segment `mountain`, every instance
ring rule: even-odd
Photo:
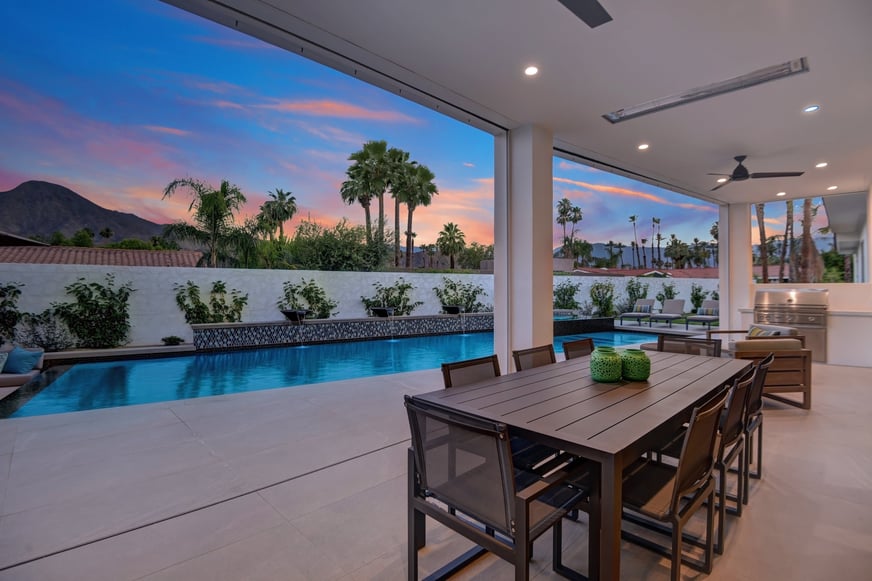
[[[99,232],[105,228],[111,229],[114,233],[110,241],[117,241],[127,238],[146,240],[161,234],[164,226],[143,219],[135,215],[106,209],[90,201],[66,187],[44,181],[27,181],[7,192],[0,192],[0,231],[28,237],[39,236],[48,239],[54,232],[59,231],[68,237],[82,228],[88,228],[94,232],[96,241],[101,242]]]

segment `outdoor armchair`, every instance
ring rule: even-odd
[[[695,314],[688,315],[685,319],[686,325],[686,329],[689,329],[689,324],[692,322],[698,322],[706,325],[708,329],[711,329],[712,324],[719,321],[719,301],[715,300],[704,300],[702,305]]]
[[[649,317],[652,313],[655,301],[654,299],[637,299],[631,312],[626,312],[619,315],[620,324],[623,324],[624,318],[635,319],[638,325],[641,325],[641,320]]]
[[[734,347],[733,356],[737,359],[747,359],[759,362],[773,352],[774,358],[766,376],[762,394],[776,401],[805,409],[811,409],[812,381],[812,350],[803,347],[803,337],[775,337],[737,341]],[[784,397],[783,393],[798,393],[802,396],[800,400]]]
[[[670,329],[674,320],[682,318],[684,314],[685,299],[666,299],[664,302],[662,312],[653,314],[649,318],[649,328],[655,321],[660,322],[667,322]]]

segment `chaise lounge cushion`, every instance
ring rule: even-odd
[[[41,369],[43,364],[43,357],[44,353],[42,349],[29,349],[17,347],[0,352],[0,355],[5,355],[6,359],[0,373],[0,388],[17,387],[22,386],[39,375]]]

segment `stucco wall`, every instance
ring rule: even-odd
[[[444,275],[483,286],[487,293],[478,300],[486,304],[493,304],[493,274],[387,273],[181,268],[112,267],[87,265],[51,265],[1,264],[0,269],[0,283],[21,283],[25,285],[19,302],[19,310],[29,312],[41,312],[53,302],[70,300],[63,288],[80,277],[93,281],[103,282],[107,273],[114,273],[117,285],[130,281],[136,291],[130,297],[130,312],[132,323],[131,345],[159,344],[161,336],[176,335],[190,342],[193,338],[193,332],[175,303],[173,285],[193,280],[206,294],[215,280],[224,281],[229,289],[237,289],[249,295],[249,301],[243,313],[243,322],[277,321],[283,318],[275,305],[281,294],[283,282],[313,279],[324,288],[329,297],[338,302],[337,318],[363,318],[366,313],[359,297],[374,295],[374,282],[391,285],[401,276],[414,285],[413,299],[425,302],[413,313],[417,315],[439,314],[441,306],[432,288],[441,286]],[[640,279],[649,283],[649,296],[653,297],[667,280],[674,283],[679,292],[678,297],[689,300],[691,282],[698,282],[708,291],[717,288],[717,279]],[[627,279],[616,277],[575,277],[559,276],[554,278],[555,285],[567,278],[584,285],[577,295],[579,302],[589,301],[588,289],[596,281],[608,280],[614,282],[617,297],[623,297]]]

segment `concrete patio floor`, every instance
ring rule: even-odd
[[[438,369],[369,379],[52,416],[0,420],[0,580],[333,580],[406,579],[405,479],[408,427],[401,396],[442,387]],[[814,410],[805,411],[769,402],[765,411],[764,480],[752,481],[750,506],[742,517],[728,519],[726,550],[709,577],[683,567],[684,578],[721,580],[806,579],[868,580],[872,569],[872,369],[815,365]],[[668,561],[626,543],[622,555],[623,579],[668,580]],[[429,546],[421,553],[422,572],[429,572],[468,546],[465,541],[428,521]],[[566,564],[586,570],[587,530],[584,522],[565,524]],[[459,575],[458,579],[511,579],[511,567],[490,555]],[[537,541],[533,565],[535,579],[557,578],[550,570],[550,539]]]

